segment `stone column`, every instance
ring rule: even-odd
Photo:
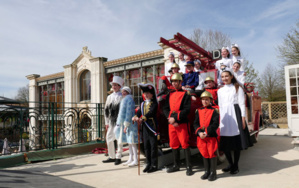
[[[105,103],[107,95],[107,78],[105,73],[105,69],[103,63],[107,61],[107,58],[101,57],[96,58],[90,59],[91,65],[91,85],[92,83],[91,90],[91,106],[93,110],[92,114],[96,114],[96,103]],[[103,131],[103,127],[102,126],[102,130],[98,130],[97,123],[97,119],[95,119],[99,116],[93,116],[92,121],[92,140],[96,139],[98,136],[98,131]]]
[[[40,77],[41,76],[36,74],[32,74],[25,77],[29,80],[29,112],[31,119],[30,118],[29,131],[29,147],[33,150],[37,149],[39,147],[40,143],[39,144],[38,134],[36,134],[36,130],[38,130],[37,123],[38,117],[36,117],[35,110],[38,106],[39,99],[39,95],[38,90],[37,83],[36,79]]]

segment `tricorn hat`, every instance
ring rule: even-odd
[[[156,100],[157,102],[156,90],[154,85],[150,83],[145,84],[141,83],[138,83],[138,85],[143,92],[151,92],[149,93],[153,94],[153,100]]]

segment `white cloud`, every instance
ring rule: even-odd
[[[273,19],[278,19],[287,15],[291,14],[298,13],[299,7],[299,5],[298,0],[285,0],[287,1],[279,2],[278,2],[274,5],[270,7],[264,11],[258,16],[256,21],[261,21],[266,19],[270,19],[275,20]]]

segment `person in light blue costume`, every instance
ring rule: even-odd
[[[134,123],[132,122],[132,118],[135,114],[135,103],[131,94],[131,90],[129,87],[125,86],[122,89],[122,94],[123,98],[120,104],[120,108],[117,120],[117,127],[115,130],[116,140],[117,138],[118,143],[128,143],[129,145],[129,157],[128,161],[124,163],[125,167],[127,165],[130,167],[138,165],[137,153],[138,133],[138,127],[136,122]]]

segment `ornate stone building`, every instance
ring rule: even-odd
[[[141,93],[136,84],[142,82],[152,83],[158,86],[158,78],[164,75],[164,64],[167,63],[169,51],[175,52],[177,58],[179,52],[161,45],[162,49],[122,58],[109,61],[104,57],[93,57],[87,47],[83,47],[81,54],[70,64],[63,66],[65,71],[45,76],[41,76],[36,74],[28,75],[27,78],[29,81],[29,93],[30,109],[37,109],[42,106],[46,106],[51,102],[56,102],[57,107],[71,108],[78,108],[95,109],[98,103],[105,103],[107,93],[110,89],[110,83],[114,74],[123,77],[125,81],[125,85],[131,88],[136,105],[140,103],[139,98]],[[61,115],[57,117],[57,123],[58,131],[64,128],[63,139],[66,143],[76,143],[80,142],[79,137],[78,125],[71,118],[66,118],[64,114],[58,110],[56,113]],[[39,143],[41,139],[43,132],[51,132],[48,120],[52,118],[47,117],[47,120],[42,120],[50,113],[46,108],[38,113],[47,114],[43,117],[31,118],[31,130],[30,134],[33,148],[34,143]],[[96,130],[89,134],[90,139],[94,140],[98,135],[96,119],[89,114],[85,117],[87,117],[89,124],[91,125],[89,129]],[[74,131],[77,135],[75,137]],[[45,139],[48,137],[44,135]]]

